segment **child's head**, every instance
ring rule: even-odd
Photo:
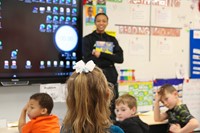
[[[165,106],[170,109],[174,108],[179,102],[178,95],[178,93],[175,87],[174,87],[170,84],[166,84],[162,86],[161,86],[158,92],[158,93],[161,97],[161,101],[164,105]]]
[[[109,107],[112,96],[111,94],[112,94],[108,85],[108,83],[101,69],[97,67],[94,67],[94,69],[90,71],[86,72],[84,70],[81,72],[77,72],[77,71],[72,74],[67,81],[67,87],[68,93],[66,101],[68,111],[66,116],[64,122],[65,127],[72,127],[72,128],[76,133],[83,132],[96,132],[101,131],[106,129],[104,128],[108,128],[106,123],[109,123],[110,119],[109,120],[110,112]]]
[[[53,100],[50,95],[49,95],[46,93],[36,93],[32,95],[29,100],[29,105],[27,111],[27,113],[30,119],[33,119],[40,116],[49,115],[51,112],[53,108]]]
[[[127,94],[123,94],[125,95],[121,95],[117,100],[116,98],[115,105],[115,109],[116,107],[115,111],[117,118],[117,120],[122,121],[133,116],[134,116],[137,111],[137,101],[135,97],[131,95]]]

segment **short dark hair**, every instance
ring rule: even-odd
[[[104,13],[98,13],[95,17],[95,21],[96,23],[96,18],[101,15],[107,16],[105,17],[108,19],[109,19],[107,15]]]
[[[47,109],[47,113],[50,114],[52,110],[54,105],[52,97],[48,94],[46,93],[37,93],[33,94],[30,98],[30,100],[33,99],[37,101],[38,101],[39,104],[42,108],[46,108]]]

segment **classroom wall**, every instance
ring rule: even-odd
[[[30,96],[35,93],[40,91],[39,90],[40,86],[37,84],[38,85],[21,86],[3,87],[1,85],[0,90],[0,119],[7,119],[8,122],[14,122],[18,120],[19,116],[20,116],[21,110],[25,105],[29,99]],[[60,119],[60,123],[61,122],[65,115],[66,111],[66,107],[65,103],[54,103],[54,107],[52,113],[57,115]]]
[[[117,64],[118,69],[134,69],[135,73],[136,79],[171,78],[176,77],[176,74],[179,69],[184,69],[184,77],[189,77],[189,29],[200,29],[200,13],[198,10],[198,6],[197,1],[187,0],[152,0],[152,5],[150,4],[150,0],[107,0],[105,7],[106,8],[106,12],[109,17],[109,24],[106,31],[112,31],[116,33],[116,38],[118,39],[119,43],[124,51],[124,64]],[[83,36],[91,32],[91,31],[95,29],[94,25],[88,25],[84,23]],[[98,5],[93,1],[94,8],[100,5]],[[88,6],[90,5],[86,5],[85,8]]]

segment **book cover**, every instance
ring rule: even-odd
[[[98,52],[103,52],[109,54],[113,54],[113,46],[114,48],[113,42],[100,41],[96,41],[96,46],[95,50],[100,51]]]

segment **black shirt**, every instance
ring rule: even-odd
[[[116,63],[123,63],[123,51],[121,47],[119,46],[118,42],[115,37],[111,36],[106,33],[98,33],[95,31],[94,31],[88,35],[85,36],[82,41],[82,50],[83,58],[84,62],[88,62],[89,60],[93,60],[96,65],[102,69],[108,81],[114,84],[118,82],[117,81],[118,74],[114,65]],[[107,53],[101,52],[100,57],[98,58],[93,55],[92,56],[92,52],[95,48],[96,42],[99,41],[112,42],[114,47],[113,48],[113,54],[109,54]]]
[[[124,130],[125,133],[149,133],[149,126],[140,119],[139,116],[133,116],[135,117],[128,118],[123,121],[119,121],[115,122],[115,126],[116,125],[120,127]]]

